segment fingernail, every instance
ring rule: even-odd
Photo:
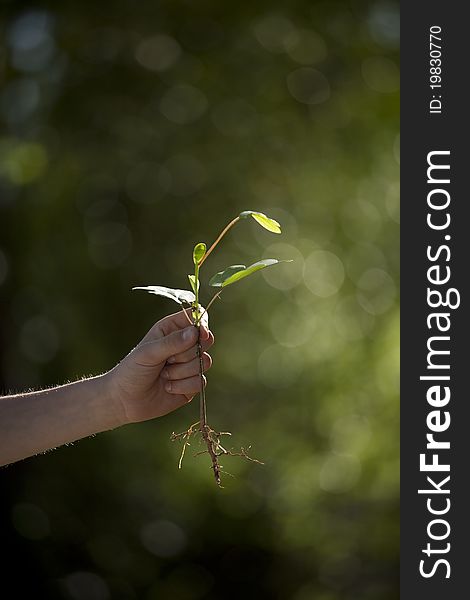
[[[176,359],[174,356],[172,356],[166,361],[171,364],[175,363]]]
[[[192,326],[191,326],[189,327],[188,327],[184,330],[182,335],[184,341],[190,341],[194,339],[196,329]]]
[[[165,385],[165,389],[167,392],[171,392],[171,388],[172,388],[171,382],[167,382]]]
[[[169,374],[167,369],[166,368],[162,370],[162,377],[166,379],[169,379]]]

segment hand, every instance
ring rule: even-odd
[[[111,393],[123,412],[123,423],[139,422],[164,415],[188,403],[201,388],[197,350],[198,331],[196,327],[189,324],[186,315],[182,311],[163,318],[155,324],[137,346],[115,367],[105,375],[109,380]],[[213,359],[204,351],[211,347],[214,342],[214,337],[207,327],[207,320],[200,327],[200,340],[203,351],[203,360],[204,372],[210,368]]]

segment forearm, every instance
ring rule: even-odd
[[[82,380],[73,383],[50,389],[0,398],[0,465],[5,465],[96,433],[115,428],[125,422],[120,407],[111,396],[106,375]]]

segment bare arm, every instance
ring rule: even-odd
[[[104,375],[90,379],[86,379],[51,389],[0,398],[0,464],[4,465],[99,432],[117,427],[124,424],[122,412],[110,396]]]
[[[61,445],[132,422],[142,421],[164,415],[189,402],[200,389],[199,368],[196,353],[197,333],[196,328],[189,326],[183,312],[167,317],[156,323],[139,344],[115,367],[105,374],[50,389],[0,398],[0,465],[8,464]],[[201,332],[204,349],[208,349],[213,343],[213,334],[205,327]],[[204,359],[205,370],[210,367],[211,359],[206,353]]]

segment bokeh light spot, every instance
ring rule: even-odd
[[[164,520],[158,520],[146,524],[142,528],[140,534],[140,539],[147,550],[156,556],[166,558],[178,555],[185,547],[187,542],[185,533],[179,526],[172,522]]]
[[[68,574],[61,582],[67,597],[73,600],[108,600],[110,595],[108,586],[104,579],[95,573],[83,571]]]
[[[320,35],[313,31],[305,29],[298,29],[290,32],[285,38],[284,43],[287,54],[296,62],[303,65],[311,65],[320,62],[326,58],[327,54],[327,50],[326,45],[323,39]]]
[[[339,290],[343,284],[345,275],[343,263],[334,253],[322,250],[316,250],[309,255],[305,260],[303,277],[305,284],[312,293],[320,297],[329,297],[335,295]]]
[[[332,493],[344,493],[350,490],[358,481],[361,471],[361,463],[356,457],[348,454],[341,454],[331,453],[325,460],[320,470],[319,477],[319,483],[321,488],[326,491]]]
[[[162,98],[160,102],[160,110],[165,117],[171,122],[182,125],[192,123],[202,116],[208,107],[208,103],[204,94],[198,89],[192,86],[184,84],[180,84],[169,89]]]
[[[320,104],[326,101],[330,96],[330,86],[326,77],[319,71],[315,69],[307,67],[302,67],[290,73],[287,77],[287,87],[292,96],[298,101],[305,104],[314,105]]]
[[[52,23],[52,18],[46,11],[34,10],[23,14],[15,20],[9,30],[7,38],[12,51],[12,64],[16,69],[27,72],[36,72],[45,68],[48,64],[54,54],[55,48],[55,44],[51,35]]]
[[[7,138],[0,141],[0,176],[4,176],[14,184],[19,185],[29,184],[40,177],[44,172],[48,163],[48,157],[45,149],[41,144],[33,142],[21,142],[17,140]]]
[[[385,270],[374,268],[366,271],[361,277],[358,282],[357,297],[358,301],[365,310],[373,315],[379,315],[384,313],[392,307],[396,294],[396,286],[391,276]]]
[[[0,96],[0,109],[6,120],[9,124],[14,125],[22,122],[29,118],[39,106],[40,98],[39,86],[35,80],[31,78],[20,78],[12,81],[4,90]]]
[[[152,71],[159,72],[165,71],[172,67],[177,61],[181,54],[181,48],[177,41],[173,38],[165,34],[160,34],[142,40],[137,46],[135,52],[135,58],[142,66]]]
[[[253,32],[258,42],[267,50],[274,53],[283,53],[285,50],[285,43],[289,35],[296,31],[291,21],[281,15],[269,15],[258,21],[253,25]]]
[[[330,441],[332,449],[338,453],[345,453],[349,452],[354,454],[363,451],[369,442],[371,437],[371,432],[369,422],[367,418],[357,414],[343,415],[337,419],[334,424],[330,434]]]
[[[274,243],[267,247],[263,254],[263,258],[276,258],[280,260],[293,260],[288,264],[281,264],[261,271],[261,273],[267,283],[273,287],[280,290],[287,290],[291,289],[297,285],[302,281],[302,277],[304,261],[303,257],[299,250],[294,245],[283,243]]]
[[[396,3],[385,0],[380,0],[372,5],[368,21],[369,28],[372,38],[384,48],[395,48],[399,46],[400,34],[400,19],[399,8]]]
[[[345,261],[346,267],[346,271],[351,280],[357,283],[360,278],[366,269],[374,267],[381,268],[385,268],[387,261],[381,249],[376,244],[364,242],[354,244],[347,254]]]

